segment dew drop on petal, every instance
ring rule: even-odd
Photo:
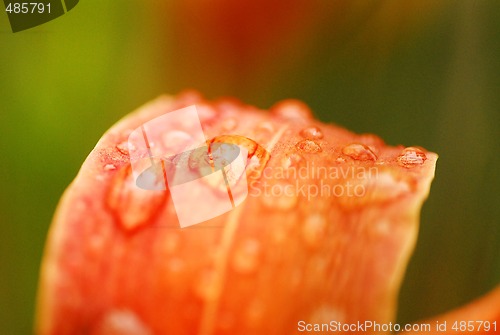
[[[185,104],[195,104],[200,101],[203,100],[203,96],[197,91],[193,90],[184,90],[178,95],[178,99],[180,100]]]
[[[308,106],[302,102],[298,100],[288,99],[290,100],[285,100],[280,102],[276,104],[270,109],[272,113],[276,116],[289,120],[296,119],[309,119],[313,118],[313,114]]]
[[[106,239],[104,235],[105,234],[96,234],[91,236],[90,236],[88,240],[89,248],[92,254],[95,255],[100,255],[102,251],[103,253],[103,248],[105,245]]]
[[[221,126],[224,131],[231,131],[235,129],[236,128],[238,124],[237,120],[233,117],[227,117],[222,121]]]
[[[275,131],[274,125],[271,122],[267,121],[263,121],[265,122],[261,122],[257,127],[257,130],[262,132],[266,132],[271,133]]]
[[[246,319],[248,323],[253,325],[257,325],[264,321],[265,316],[266,306],[264,303],[259,300],[255,300],[246,306],[247,307],[246,314]]]
[[[406,148],[401,152],[397,158],[397,161],[399,165],[406,168],[410,168],[421,165],[424,163],[427,158],[425,154],[421,149],[414,147],[410,147]]]
[[[354,143],[346,146],[342,149],[342,153],[347,156],[351,157],[353,159],[363,161],[369,161],[367,160],[376,161],[377,157],[373,151],[367,146],[362,144]]]
[[[293,208],[297,205],[298,200],[297,193],[293,185],[289,183],[278,183],[271,185],[265,189],[262,197],[261,198],[264,206],[270,209],[275,210],[280,210],[284,211],[289,210]]]
[[[122,142],[117,145],[116,144],[116,148],[121,154],[125,155],[129,155],[129,146],[128,141],[123,141],[125,142]]]
[[[152,221],[152,217],[158,213],[159,209],[165,201],[167,192],[163,191],[146,190],[139,188],[136,184],[130,166],[126,166],[118,171],[111,182],[106,201],[108,208],[117,219],[121,227],[126,230],[132,230],[136,228],[147,224]]]
[[[92,332],[92,334],[103,335],[153,335],[153,333],[135,313],[125,309],[123,310],[113,310],[104,315],[103,317]]]
[[[274,135],[276,130],[272,122],[266,121],[265,121],[258,124],[255,129],[255,140],[258,142],[268,142],[270,137],[271,139]]]
[[[180,273],[184,269],[185,265],[183,260],[179,258],[175,257],[167,261],[167,267],[170,273]]]
[[[116,166],[113,164],[107,164],[104,166],[104,170],[107,171],[109,171],[116,170]]]
[[[218,143],[233,144],[245,149],[248,154],[248,159],[246,169],[247,174],[247,178],[255,180],[259,178],[262,172],[265,168],[270,158],[270,153],[262,146],[256,142],[246,137],[237,135],[222,135],[214,138],[210,141],[210,146]]]
[[[165,254],[170,255],[174,254],[178,251],[180,244],[180,237],[178,234],[172,233],[168,233],[170,234],[166,235],[162,244],[163,250]]]
[[[233,269],[237,272],[241,274],[251,274],[259,267],[260,244],[257,240],[249,239],[242,242],[238,245],[233,253],[231,262]]]
[[[327,221],[325,216],[319,213],[312,213],[308,215],[303,223],[302,231],[302,235],[305,242],[308,246],[313,247],[317,246],[324,236],[327,225]]]
[[[195,283],[194,290],[196,294],[201,298],[207,300],[213,300],[217,298],[219,292],[218,287],[218,279],[217,272],[212,268],[210,269],[206,269],[200,274]]]
[[[213,119],[214,119],[217,114],[217,112],[215,108],[208,104],[203,103],[199,103],[195,105],[196,107],[197,113],[199,117],[200,121],[205,122],[209,121]]]
[[[300,154],[296,153],[289,153],[284,156],[281,160],[281,165],[284,169],[297,168],[298,168],[303,165],[304,161],[303,157]]]
[[[296,148],[301,151],[307,153],[317,153],[322,151],[322,149],[320,145],[316,142],[315,141],[306,139],[301,141],[296,144]]]
[[[305,128],[300,131],[300,135],[304,138],[313,140],[316,139],[320,139],[324,137],[323,133],[318,127],[314,126],[310,126],[310,127]]]
[[[310,323],[318,324],[327,323],[331,320],[335,320],[339,322],[344,322],[346,318],[346,313],[342,308],[334,306],[328,305],[322,305],[312,312],[308,319]]]

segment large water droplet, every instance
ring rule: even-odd
[[[356,160],[366,161],[370,160],[372,161],[376,161],[377,157],[373,151],[367,146],[362,144],[354,143],[349,145],[348,145],[342,149],[342,153]]]
[[[236,144],[214,142],[207,146],[201,147],[194,150],[184,152],[182,155],[188,158],[189,171],[184,170],[177,173],[175,184],[182,184],[199,178],[203,178],[203,183],[212,189],[218,191],[220,196],[227,196],[228,189],[231,185],[231,191],[235,191],[238,187],[235,187],[242,178],[246,178],[245,169],[245,165],[247,158],[246,151],[242,151]],[[223,176],[223,182],[216,176]],[[213,178],[204,178],[211,175]],[[217,175],[212,174],[217,173]]]
[[[298,100],[288,99],[290,100],[285,100],[280,102],[275,105],[270,109],[273,114],[279,117],[290,120],[295,119],[310,119],[313,117],[312,113],[310,109],[307,105],[302,102]]]
[[[254,272],[259,266],[260,244],[257,240],[251,239],[244,241],[237,245],[235,250],[232,256],[232,266],[235,271],[241,274],[249,274]]]
[[[153,217],[158,213],[166,198],[167,193],[164,191],[145,190],[138,187],[135,182],[130,165],[118,171],[114,177],[111,183],[106,200],[107,205],[114,215],[119,221],[121,227],[127,230],[132,230],[152,222]]]
[[[296,148],[303,152],[308,153],[317,153],[322,151],[322,149],[320,145],[316,142],[312,140],[306,140],[308,139],[300,141],[296,144]]]
[[[270,158],[270,153],[263,147],[256,142],[248,138],[243,136],[233,135],[222,135],[214,138],[210,141],[210,146],[219,143],[233,144],[241,147],[245,149],[248,153],[248,157],[247,164],[246,168],[247,178],[255,180],[259,179],[262,172],[266,166]]]
[[[305,138],[308,139],[312,140],[316,139],[320,139],[324,136],[320,128],[319,128],[315,126],[311,126],[306,128],[305,128],[300,131],[300,135]]]
[[[425,154],[421,149],[414,147],[410,147],[406,148],[401,152],[397,158],[397,161],[399,165],[406,168],[410,168],[421,165],[424,163],[427,158]]]
[[[302,235],[305,242],[308,246],[312,247],[316,247],[321,240],[323,239],[327,225],[327,221],[325,216],[319,213],[312,213],[308,215],[303,223],[302,231]]]
[[[167,190],[166,182],[164,174],[164,170],[165,166],[162,162],[155,162],[150,159],[150,164],[153,164],[149,168],[145,169],[136,179],[136,185],[140,188],[144,190]]]

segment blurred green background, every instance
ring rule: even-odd
[[[185,88],[197,88],[210,98],[229,94],[265,109],[280,99],[292,97],[305,100],[322,120],[338,123],[354,131],[376,133],[391,144],[420,145],[440,155],[431,194],[423,209],[419,241],[407,273],[400,298],[399,322],[408,322],[446,311],[486,292],[500,282],[500,154],[500,1],[430,1],[277,1],[271,4],[258,0],[241,8],[227,0],[208,1],[192,0],[181,2],[86,0],[65,15],[44,25],[16,34],[11,33],[6,14],[0,13],[0,321],[3,334],[31,334],[38,273],[47,231],[58,200],[101,135],[121,117],[161,93],[176,93]]]

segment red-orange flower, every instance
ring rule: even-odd
[[[266,112],[229,98],[208,102],[192,91],[176,97],[164,96],[146,105],[117,124],[104,135],[83,165],[81,171],[61,200],[49,235],[42,269],[37,312],[37,334],[92,334],[294,334],[301,323],[354,322],[366,319],[384,324],[394,320],[398,290],[417,236],[420,207],[428,194],[438,156],[421,148],[390,147],[376,136],[369,134],[357,135],[334,125],[327,125],[315,120],[306,105],[294,100],[282,101]],[[209,139],[227,135],[224,140],[249,148],[248,177],[252,189],[245,202],[232,211],[190,228],[179,229],[174,207],[168,191],[149,191],[136,189],[130,166],[127,139],[131,131],[154,117],[196,103],[205,134]],[[193,204],[193,212],[207,204]],[[151,140],[158,143],[167,139],[160,136]]]

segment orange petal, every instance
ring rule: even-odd
[[[61,200],[49,235],[42,267],[37,313],[37,332],[42,335],[87,333],[92,334],[293,334],[304,323],[374,321],[383,323],[394,320],[397,296],[402,278],[417,235],[420,208],[428,194],[438,156],[419,148],[390,147],[373,134],[357,135],[334,125],[327,125],[315,120],[307,106],[295,100],[283,101],[266,112],[228,98],[210,103],[193,92],[174,97],[161,97],[128,116],[106,133],[84,163],[80,172]],[[126,143],[129,133],[154,117],[196,103],[206,138],[237,144],[249,151],[249,194],[246,200],[232,211],[189,228],[180,228],[170,191],[141,191],[134,186]],[[160,134],[149,139],[150,143],[161,144],[170,134]],[[193,211],[200,211],[211,204],[201,201],[193,205]]]

